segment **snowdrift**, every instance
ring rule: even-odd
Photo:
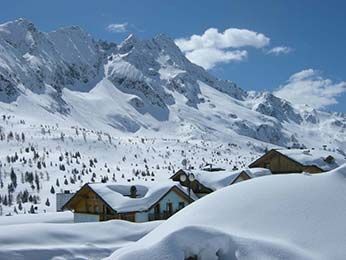
[[[136,243],[115,252],[109,259],[181,259],[196,256],[201,259],[345,259],[346,255],[346,163],[333,171],[317,175],[296,174],[269,176],[254,179],[224,188],[209,195],[181,211]]]
[[[64,211],[66,212],[43,213],[39,214],[31,214],[8,216],[1,216],[0,219],[0,226],[7,225],[17,225],[21,224],[40,223],[73,223],[73,213],[69,211]]]
[[[65,259],[101,259],[110,255],[113,251],[136,241],[144,236],[160,224],[160,221],[138,224],[124,221],[116,220],[104,222],[71,224],[72,223],[29,223],[36,220],[26,216],[21,216],[22,219],[26,219],[27,224],[18,224],[0,225],[0,259],[8,259],[15,260],[24,259],[28,260]],[[58,218],[47,217],[54,221]]]

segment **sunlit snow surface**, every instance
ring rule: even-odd
[[[203,198],[176,214],[145,237],[136,243],[115,252],[109,259],[163,259],[183,259],[190,256],[197,256],[201,259],[338,259],[345,259],[346,251],[346,234],[345,229],[346,207],[346,164],[335,170],[317,175],[296,174],[268,176],[257,178],[230,186],[215,192]]]
[[[56,255],[66,254],[67,258],[87,258],[100,251],[99,256],[106,256],[129,240],[134,241],[153,228],[152,224],[139,226],[114,222],[94,224],[58,224],[60,216],[47,215],[46,221],[40,216],[27,215],[32,206],[36,213],[55,212],[55,194],[67,190],[74,192],[87,182],[99,182],[106,179],[111,183],[132,185],[138,182],[153,184],[167,180],[179,169],[188,166],[198,169],[207,163],[230,170],[243,168],[272,147],[305,147],[319,151],[323,149],[343,157],[346,146],[346,118],[345,114],[320,111],[305,106],[297,107],[269,93],[259,93],[241,90],[235,83],[218,79],[200,67],[190,62],[169,37],[162,35],[146,40],[139,39],[132,35],[119,45],[97,41],[77,26],[58,29],[52,32],[40,32],[30,21],[20,19],[0,25],[0,132],[2,137],[0,143],[0,194],[4,200],[12,181],[10,175],[12,168],[18,178],[11,205],[2,203],[0,215],[16,215],[11,225],[1,225],[0,235],[1,259],[21,259],[15,252],[25,252],[35,259],[46,258]],[[115,253],[119,257],[144,259],[181,258],[193,254],[201,255],[205,259],[221,258],[258,259],[279,258],[292,259],[301,258],[342,259],[345,240],[341,218],[345,219],[342,169],[337,173],[312,176],[299,175],[263,177],[232,186],[205,198],[184,210],[137,244]],[[36,199],[19,205],[20,194],[25,191]],[[125,226],[129,234],[127,238],[118,237],[117,231]],[[37,181],[30,183],[25,176],[31,172]],[[44,251],[29,251],[40,243]],[[91,242],[88,237],[96,230],[100,230]],[[9,222],[6,216],[0,223]],[[29,220],[40,224],[26,224]]]
[[[0,217],[0,259],[25,260],[68,259],[101,259],[111,254],[111,252],[119,248],[133,243],[144,236],[160,224],[160,221],[140,224],[116,220],[105,222],[72,224],[73,218],[72,213],[67,212],[63,213],[54,213],[34,215],[29,215],[17,217]]]

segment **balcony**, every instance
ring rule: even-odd
[[[148,215],[148,219],[149,221],[160,220],[165,220],[172,216],[173,215],[178,211],[180,211],[178,210],[176,211],[175,211],[171,213],[167,211],[165,211],[158,213],[153,213]]]

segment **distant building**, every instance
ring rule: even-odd
[[[226,170],[218,171],[207,171],[203,169],[201,170],[195,170],[187,171],[182,169],[176,172],[171,178],[174,181],[179,182],[182,186],[189,187],[198,197],[202,197],[214,191],[227,186],[232,185],[239,182],[253,178],[271,174],[270,170],[261,168],[257,168],[253,169],[245,169],[234,171],[224,171]],[[182,182],[181,175],[187,175],[192,173],[194,175],[194,179],[191,183],[186,177]]]
[[[68,201],[74,196],[74,193],[71,193],[71,192],[67,190],[63,192],[65,193],[56,193],[56,211],[63,211],[63,207],[66,203]]]
[[[142,222],[167,219],[181,209],[195,200],[189,196],[183,187],[179,187],[172,182],[162,184],[138,185],[126,185],[102,183],[98,184],[85,184],[62,208],[74,211],[74,222],[87,222],[104,221],[112,219],[120,219],[135,222]]]
[[[211,163],[207,163],[206,165],[202,167],[202,170],[205,171],[215,172],[218,171],[225,171],[225,169],[220,167],[214,167]]]
[[[344,158],[341,155],[324,150],[293,149],[272,149],[259,158],[249,165],[250,168],[259,167],[266,168],[271,170],[273,174],[288,173],[299,173],[303,172],[314,173],[319,173],[331,170],[337,167],[346,162]]]

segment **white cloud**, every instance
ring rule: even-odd
[[[176,44],[180,47],[182,51],[193,51],[197,49],[212,48],[220,49],[233,48],[238,48],[242,47],[249,46],[257,48],[261,48],[269,44],[270,39],[263,34],[248,30],[244,29],[230,28],[221,33],[215,28],[210,28],[201,35],[193,35],[188,39],[185,38],[176,40]]]
[[[226,51],[214,48],[205,48],[203,49],[198,49],[194,51],[186,53],[186,57],[191,61],[201,66],[206,69],[210,69],[216,66],[217,64],[222,63],[227,63],[233,61],[240,61],[246,58],[247,56],[247,51],[243,50]]]
[[[271,49],[266,53],[268,54],[272,54],[276,56],[280,55],[281,54],[287,54],[293,51],[293,49],[289,47],[285,46],[279,46],[275,47]]]
[[[233,50],[236,48],[249,47],[262,48],[270,44],[270,39],[263,34],[244,29],[231,28],[227,29],[223,32],[219,32],[216,28],[209,28],[201,35],[193,35],[189,38],[180,38],[175,41],[178,46],[186,55],[189,60],[207,69],[210,69],[220,63],[227,63],[233,61],[241,61],[247,57],[247,52],[244,50]]]
[[[111,32],[120,33],[126,32],[127,30],[128,23],[122,23],[116,24],[117,23],[113,24],[109,24],[106,29]]]
[[[293,74],[289,79],[285,85],[280,86],[278,90],[273,93],[277,96],[286,99],[295,104],[306,104],[311,106],[315,108],[324,108],[330,105],[338,104],[337,97],[346,92],[346,82],[344,81],[336,83],[329,79],[323,78],[320,73],[321,72],[311,69],[307,69],[300,72]]]

